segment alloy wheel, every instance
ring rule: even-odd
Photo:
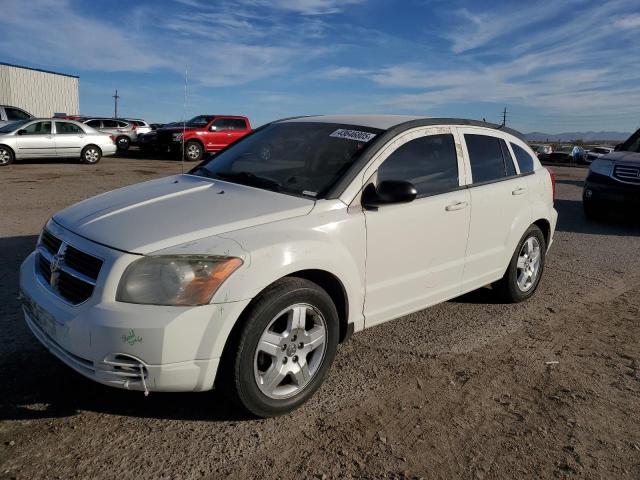
[[[85,151],[85,161],[88,163],[94,163],[98,161],[99,159],[99,152],[94,148],[90,148]]]
[[[200,147],[195,144],[191,144],[187,146],[186,151],[187,156],[191,159],[194,160],[198,159],[200,156]]]
[[[9,163],[10,163],[11,157],[10,152],[5,149],[0,149],[0,165],[5,165]]]
[[[295,304],[282,311],[269,322],[258,343],[254,357],[254,377],[260,391],[271,399],[283,399],[295,396],[308,385],[321,366],[325,355],[327,340],[327,327],[325,319],[317,308],[307,304]]]
[[[519,289],[523,292],[529,291],[535,284],[540,271],[541,259],[541,250],[539,240],[534,236],[530,236],[523,244],[518,255],[517,266],[517,284]]]

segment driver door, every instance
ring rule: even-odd
[[[416,311],[460,294],[470,218],[470,194],[464,186],[464,164],[451,129],[427,128],[405,134],[394,142],[365,173],[365,185],[386,180],[399,180],[412,182],[418,193],[416,199],[408,203],[383,205],[374,210],[364,210],[366,221],[366,291],[364,313],[367,327]]]
[[[30,124],[19,131],[24,133],[17,136],[18,156],[22,158],[47,157],[56,157],[55,141],[52,132],[52,121],[41,121]]]

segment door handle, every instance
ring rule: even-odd
[[[446,206],[445,209],[447,211],[455,211],[463,209],[467,207],[468,206],[468,202],[464,201],[462,202],[456,202]]]
[[[520,195],[525,193],[526,192],[526,188],[522,187],[520,187],[512,191],[512,195]]]

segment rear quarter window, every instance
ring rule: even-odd
[[[512,149],[516,157],[516,160],[519,166],[521,173],[528,173],[534,171],[534,161],[532,157],[526,150],[519,146],[511,142]]]

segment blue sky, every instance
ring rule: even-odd
[[[537,130],[552,133],[580,130],[607,130],[630,131],[640,126],[640,4],[639,0],[492,2],[445,0],[237,0],[233,1],[179,0],[121,2],[60,0],[0,0],[0,61],[80,75],[80,110],[87,115],[113,114],[113,89],[120,91],[120,114],[155,121],[176,121],[183,117],[185,64],[189,73],[187,116],[203,113],[247,114],[256,125],[284,116],[327,113],[401,113],[434,116],[452,116],[499,121],[502,108],[508,107],[510,125],[525,132]]]

